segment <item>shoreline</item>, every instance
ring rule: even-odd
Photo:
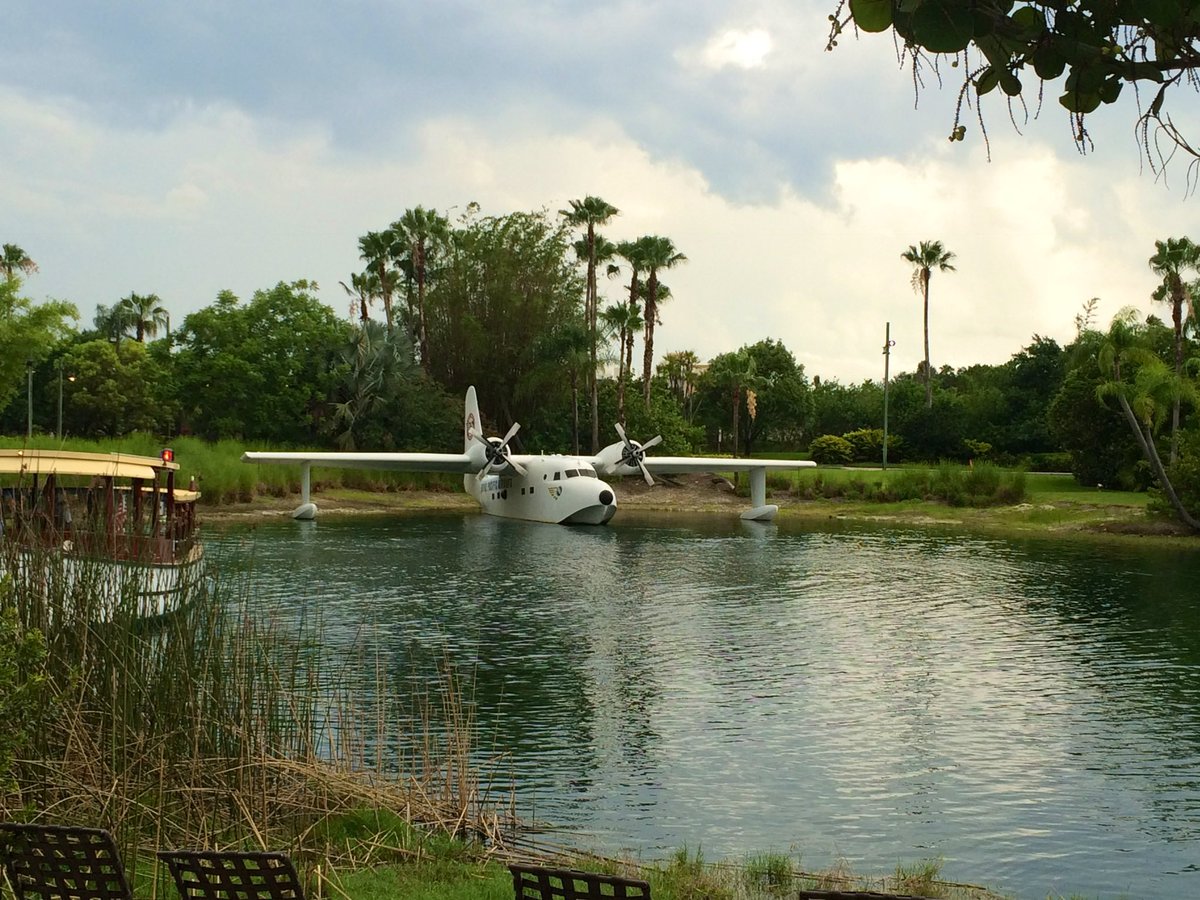
[[[884,503],[826,499],[809,500],[786,496],[768,498],[780,506],[777,523],[837,523],[916,528],[956,529],[1009,536],[1164,544],[1171,547],[1200,550],[1200,537],[1180,523],[1148,515],[1144,508],[1099,502],[1024,502],[1011,507],[954,507],[931,501]],[[620,485],[618,518],[623,510],[635,511],[641,516],[710,514],[735,519],[747,505],[747,499],[736,495],[727,481],[701,476],[648,486],[633,478]],[[460,490],[438,491],[422,490],[378,491],[338,488],[312,492],[321,516],[397,515],[426,512],[477,512],[479,504]],[[205,506],[200,514],[204,522],[221,526],[287,519],[300,502],[299,494],[280,496],[260,495],[250,502]]]

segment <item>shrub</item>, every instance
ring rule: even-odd
[[[1062,452],[1032,453],[1026,461],[1026,467],[1029,471],[1040,472],[1071,472],[1072,458],[1070,453]]]
[[[992,444],[987,442],[970,439],[964,439],[963,443],[970,458],[975,459],[981,459],[990,455],[993,448]]]
[[[882,457],[883,433],[882,429],[873,429],[864,428],[845,433],[841,436],[849,443],[852,449],[854,461],[864,462],[880,460]],[[889,450],[892,443],[889,439]]]
[[[46,711],[44,665],[47,653],[45,641],[40,631],[23,629],[9,598],[10,586],[4,576],[0,575],[0,722],[4,723],[0,731],[0,792],[17,787],[10,768],[14,761],[26,747]]]
[[[932,494],[929,471],[924,469],[903,469],[893,474],[889,480],[887,490],[890,499],[894,501],[929,498]]]
[[[752,890],[765,890],[773,892],[787,891],[791,885],[794,876],[792,860],[785,853],[769,852],[750,857],[746,862],[744,873],[748,887]]]
[[[820,464],[846,464],[853,460],[853,447],[845,438],[834,435],[823,435],[810,442],[809,453],[812,459]]]

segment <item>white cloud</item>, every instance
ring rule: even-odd
[[[159,293],[176,318],[211,302],[222,287],[242,294],[301,276],[317,280],[334,309],[346,308],[337,283],[359,268],[356,239],[418,204],[444,209],[478,200],[487,214],[566,206],[571,198],[596,193],[623,210],[607,232],[615,240],[653,233],[669,236],[690,261],[663,276],[674,292],[656,337],[657,354],[689,348],[706,358],[770,336],[782,340],[812,374],[850,381],[879,377],[885,321],[897,342],[893,371],[912,370],[922,355],[920,307],[900,251],[923,239],[940,239],[957,254],[958,272],[935,275],[932,293],[932,354],[935,365],[1003,361],[1038,333],[1068,341],[1082,301],[1100,295],[1102,321],[1129,302],[1148,310],[1153,281],[1145,262],[1156,238],[1187,233],[1190,207],[1137,172],[1092,166],[1092,159],[1062,158],[1031,137],[993,137],[993,163],[984,162],[982,150],[934,139],[906,160],[878,153],[836,161],[829,190],[813,199],[780,182],[771,202],[737,203],[719,194],[701,171],[681,158],[652,153],[611,117],[599,114],[567,130],[531,117],[514,130],[501,114],[490,120],[446,115],[404,130],[382,131],[376,156],[339,148],[325,128],[256,118],[231,105],[181,106],[155,127],[123,128],[64,101],[40,101],[0,88],[0,128],[20,139],[0,145],[0,168],[20,175],[0,181],[0,204],[9,214],[5,239],[20,242],[42,266],[29,290],[76,301],[85,314],[134,290]]]
[[[715,70],[731,67],[742,69],[754,69],[762,67],[773,48],[773,41],[768,31],[762,28],[747,29],[727,29],[713,36],[703,48],[701,59],[706,66]]]

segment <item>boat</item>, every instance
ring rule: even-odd
[[[188,600],[189,589],[200,582],[203,554],[196,509],[200,494],[192,481],[184,490],[174,484],[179,467],[170,449],[164,449],[158,458],[122,453],[94,453],[26,448],[0,451],[0,555],[19,585],[49,598],[73,598],[72,602],[94,604],[89,617],[105,621],[120,617],[151,619],[171,614]]]

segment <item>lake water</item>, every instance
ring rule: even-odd
[[[943,858],[943,877],[988,885],[1023,898],[1075,893],[1098,897],[1200,897],[1200,555],[1193,551],[980,537],[939,530],[749,524],[719,516],[640,518],[626,510],[607,528],[571,528],[451,514],[270,524],[220,540],[220,552],[250,559],[253,602],[285,621],[317,618],[334,654],[369,629],[394,672],[433,671],[445,653],[473,676],[481,735],[515,782],[519,813],[566,830],[584,848],[661,857],[684,844],[713,861],[769,850],[788,852],[811,870],[845,858],[857,872],[879,872],[924,858]]]

